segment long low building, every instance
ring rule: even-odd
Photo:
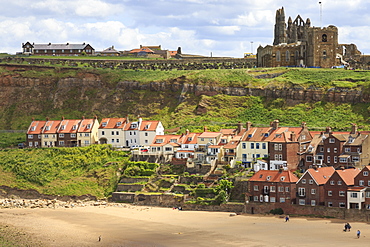
[[[87,55],[93,55],[95,54],[95,50],[91,45],[86,43],[74,44],[69,43],[59,44],[47,43],[49,44],[38,44],[27,42],[26,43],[22,43],[22,54],[27,55],[36,55],[59,56],[73,56],[80,55],[84,53]]]

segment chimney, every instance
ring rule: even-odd
[[[65,120],[65,118],[66,117],[62,116],[62,120]]]
[[[94,121],[95,120],[98,118],[96,114],[94,117]]]
[[[238,134],[241,133],[243,127],[241,122],[238,122],[237,127],[237,132]]]
[[[181,47],[178,47],[177,52],[177,54],[182,54]]]
[[[326,134],[331,134],[332,132],[331,127],[326,127],[325,135]]]
[[[82,116],[82,119],[85,119],[85,116]]]
[[[47,116],[46,121],[49,121],[49,117],[48,118]]]
[[[296,141],[296,134],[293,132],[291,132],[291,141]]]
[[[302,129],[307,129],[307,127],[306,122],[302,122],[301,125]]]
[[[202,131],[207,132],[208,130],[206,126],[205,126],[204,125],[204,130]]]
[[[274,130],[278,129],[279,127],[279,120],[275,120],[272,122],[272,126]]]
[[[67,47],[69,44],[70,43],[66,43]]]
[[[357,125],[353,123],[351,125],[351,133],[349,134],[356,134],[358,130]]]
[[[317,165],[314,165],[313,168],[315,171],[318,171],[318,169]]]
[[[51,44],[52,43],[47,44],[50,46]]]
[[[189,135],[190,131],[189,133],[189,129],[186,129],[186,135]]]
[[[127,114],[126,117],[126,122],[129,123],[129,118]]]
[[[32,121],[34,121],[35,120],[32,116]]]
[[[246,124],[246,130],[249,130],[251,128],[252,124],[252,122],[248,121]]]

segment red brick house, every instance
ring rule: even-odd
[[[347,191],[349,188],[354,186],[354,178],[360,173],[360,169],[352,168],[350,169],[346,169],[336,170],[330,178],[324,185],[325,195],[325,206],[330,207],[335,207],[346,208],[347,204]]]
[[[290,171],[284,171],[281,169],[279,170],[260,170],[252,176],[249,182],[249,187],[250,201],[258,202],[275,203],[294,203],[296,196],[296,183],[298,180],[297,176]]]
[[[320,205],[325,205],[325,193],[324,186],[331,177],[335,170],[333,167],[325,167],[319,168],[315,167],[307,170],[298,181],[296,187],[297,185],[297,205],[309,205],[313,206]]]

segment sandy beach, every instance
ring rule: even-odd
[[[161,208],[126,205],[117,205],[106,207],[101,206],[97,207],[92,206],[75,208],[39,209],[0,209],[0,217],[1,237],[6,239],[9,232],[19,231],[18,237],[27,241],[20,241],[18,246],[123,246],[127,247],[212,246],[344,246],[370,246],[370,225],[363,223],[350,222],[352,226],[351,232],[343,232],[344,221],[337,221],[291,217],[288,223],[282,218],[270,216],[250,215],[242,215],[230,216],[230,213],[220,212],[180,211],[169,208]],[[361,229],[361,238],[356,238],[356,229]],[[4,231],[4,229],[14,229],[11,231]]]

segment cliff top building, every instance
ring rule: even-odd
[[[316,67],[329,68],[334,66],[347,65],[346,59],[353,58],[361,56],[361,53],[354,44],[338,44],[338,30],[336,26],[330,25],[327,27],[313,27],[308,17],[305,22],[299,14],[293,21],[289,16],[287,24],[285,21],[285,15],[284,8],[276,10],[276,19],[274,31],[274,38],[273,45],[268,45],[264,47],[259,46],[257,50],[257,63],[258,67],[278,67],[282,66],[297,67]]]

